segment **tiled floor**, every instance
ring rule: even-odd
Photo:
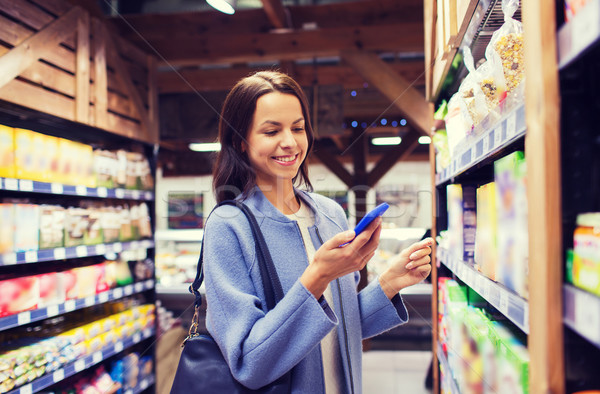
[[[432,357],[430,351],[390,351],[373,350],[363,353],[363,394],[428,394],[432,391],[425,389],[425,378]]]

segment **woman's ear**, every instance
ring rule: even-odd
[[[241,151],[242,153],[246,153],[247,147],[247,143],[244,141],[242,141],[240,145],[241,149]]]

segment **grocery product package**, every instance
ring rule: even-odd
[[[516,95],[522,96],[522,89],[517,89],[523,80],[524,74],[523,41],[523,31],[521,22],[517,21],[513,17],[519,6],[519,0],[507,0],[502,2],[502,9],[504,16],[504,23],[493,35],[486,49],[486,59],[501,65],[506,83],[507,91]]]
[[[477,126],[487,115],[489,110],[485,100],[486,100],[484,93],[481,88],[479,72],[475,69],[473,56],[468,46],[463,49],[463,59],[465,66],[469,72],[461,84],[458,91],[462,97],[469,115],[474,126]],[[469,131],[467,131],[467,135],[469,135]]]
[[[592,212],[579,214],[576,222],[577,226],[574,232],[574,242],[572,270],[572,279],[574,285],[600,296],[600,212]]]
[[[481,186],[477,190],[477,215],[476,236],[474,258],[476,268],[487,277],[496,281],[497,252],[497,225],[496,198],[495,183],[492,182]]]
[[[0,125],[0,176],[2,177],[15,178],[15,161],[14,150],[15,152],[14,141],[15,137],[13,128],[8,126]]]

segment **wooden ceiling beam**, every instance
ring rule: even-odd
[[[288,23],[288,19],[286,15],[286,11],[283,6],[281,0],[262,0],[263,8],[267,16],[273,27],[280,29],[287,28],[291,28]]]
[[[375,54],[362,50],[342,51],[342,56],[343,60],[354,68],[358,74],[367,80],[371,86],[380,90],[383,95],[390,99],[393,104],[397,106],[404,115],[408,121],[424,135],[429,135],[430,131],[430,117],[428,104],[423,95],[414,88],[412,82],[406,80],[399,75],[386,63]]]
[[[167,60],[162,62],[173,66],[251,62],[264,62],[284,60],[310,59],[316,57],[340,56],[340,51],[362,49],[371,51],[423,53],[423,27],[422,22],[377,26],[361,26],[326,28],[312,30],[292,31],[284,33],[268,33],[222,34],[218,36],[206,34],[184,40],[175,40],[168,34],[149,42],[158,57]]]
[[[160,94],[177,93],[185,93],[195,91],[202,92],[219,90],[223,91],[228,90],[240,79],[258,69],[247,67],[245,68],[185,69],[178,71],[164,71],[158,73],[158,89]],[[312,65],[296,65],[292,69],[296,81],[303,86],[311,86],[316,82],[322,85],[341,85],[346,89],[359,89],[364,87],[365,79],[356,73],[353,68],[343,64],[337,65],[320,65],[316,67]],[[400,62],[389,64],[392,69],[407,80],[414,81],[416,86],[423,86],[424,82],[423,75],[423,62],[420,60]],[[280,67],[283,71],[290,72],[290,63],[281,62]]]

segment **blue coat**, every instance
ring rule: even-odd
[[[285,295],[273,310],[266,313],[261,308],[264,296],[260,273],[256,263],[255,246],[248,221],[238,208],[231,206],[221,206],[210,215],[205,226],[204,257],[205,283],[207,306],[206,327],[220,347],[235,378],[249,388],[259,388],[275,380],[293,367],[292,386],[295,393],[325,393],[320,342],[330,330],[337,329],[343,361],[347,393],[360,393],[362,389],[362,340],[379,334],[407,321],[408,314],[399,294],[389,301],[376,279],[357,294],[358,272],[347,275],[332,282],[334,305],[333,310],[322,297],[319,301],[300,283],[299,278],[309,264],[298,223],[289,219],[271,204],[259,189],[255,189],[243,202],[254,212],[267,243],[280,279]],[[315,213],[315,224],[309,231],[316,250],[326,241],[338,233],[348,229],[346,217],[341,207],[331,199],[316,194],[297,191],[302,199]]]

